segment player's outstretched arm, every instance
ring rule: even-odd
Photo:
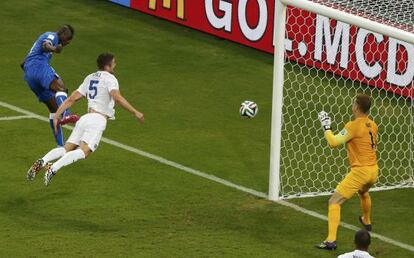
[[[347,131],[348,130],[344,129],[338,134],[334,135],[331,129],[331,119],[326,111],[322,111],[318,113],[318,117],[320,121],[322,126],[325,131],[324,135],[330,146],[334,148],[339,146],[349,141],[352,137]]]
[[[48,52],[61,53],[63,48],[64,47],[60,44],[56,45],[58,46],[53,46],[51,42],[46,40],[46,41],[43,42],[42,47],[43,51]]]
[[[123,108],[131,113],[137,118],[140,123],[144,123],[144,114],[143,114],[137,110],[121,95],[119,90],[114,90],[111,90],[110,94],[116,103],[120,105]]]
[[[54,125],[56,133],[58,131],[57,128],[58,121],[61,115],[64,111],[72,106],[75,102],[83,97],[84,97],[80,92],[76,90],[60,105],[58,109],[55,113],[53,120]]]

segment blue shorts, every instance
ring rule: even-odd
[[[24,69],[25,72],[24,77],[29,86],[38,98],[39,101],[44,102],[48,101],[50,99],[55,96],[55,92],[50,89],[50,84],[56,79],[60,77],[55,71],[49,64],[36,63],[34,64],[25,64]]]

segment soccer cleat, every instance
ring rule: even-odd
[[[61,120],[59,120],[58,124],[60,125],[64,125],[70,123],[74,124],[81,118],[77,115],[73,114],[63,117]]]
[[[368,232],[371,232],[372,230],[372,225],[370,224],[365,224],[363,220],[363,217],[361,216],[359,216],[359,221]]]
[[[43,167],[44,161],[42,159],[38,159],[38,160],[34,162],[34,163],[30,168],[27,173],[27,180],[31,181],[34,180],[36,175],[44,166]]]
[[[47,186],[49,185],[52,178],[56,173],[57,172],[53,171],[51,167],[52,167],[52,163],[47,163],[45,167],[46,168],[46,172],[44,178],[44,182],[46,187]]]
[[[317,245],[314,246],[319,249],[331,250],[335,250],[337,247],[335,240],[334,242],[332,242],[325,241]]]

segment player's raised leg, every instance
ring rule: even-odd
[[[37,68],[35,77],[38,78],[41,90],[39,92],[39,100],[45,103],[48,108],[50,113],[49,116],[50,125],[52,129],[53,136],[54,136],[58,146],[64,147],[64,138],[62,129],[60,125],[55,128],[53,125],[53,119],[54,115],[58,108],[63,102],[67,96],[66,92],[68,91],[60,77],[56,73],[54,69],[48,65],[44,65]],[[61,124],[71,123],[75,123],[80,118],[76,115],[70,115],[70,111],[65,110],[65,112],[69,112],[66,118],[66,122]]]
[[[67,99],[67,93],[68,91],[63,82],[61,78],[56,74],[55,75],[56,78],[50,83],[50,89],[56,92],[55,97],[55,101],[58,107]],[[69,108],[67,108],[62,114],[62,119],[61,119],[59,124],[63,125],[66,124],[71,123],[75,123],[79,120],[79,116],[72,114],[71,113]]]
[[[54,114],[57,110],[58,106],[55,99],[55,92],[50,89],[49,84],[55,79],[55,75],[54,71],[51,67],[44,65],[38,65],[34,68],[30,68],[26,67],[25,79],[27,82],[30,88],[37,97],[39,101],[45,104],[49,111],[50,125],[52,130],[52,134],[55,139],[58,146],[63,147],[64,145],[64,139],[62,130],[60,126],[55,130],[53,126],[53,121],[52,119]]]
[[[51,161],[55,160],[63,156],[66,152],[65,148],[63,147],[57,147],[48,152],[45,156],[35,161],[34,163],[28,171],[27,174],[27,179],[30,180],[34,180],[37,173],[47,164]]]
[[[47,187],[50,183],[50,182],[53,177],[58,171],[60,169],[65,166],[72,164],[79,160],[84,159],[92,152],[88,146],[85,142],[81,142],[79,148],[66,152],[62,157],[53,164],[49,164],[46,169],[48,169],[47,170],[44,177],[44,182]],[[68,143],[66,144],[70,144],[72,143]]]
[[[64,138],[62,128],[60,125],[55,129],[54,125],[53,124],[53,118],[56,111],[58,107],[54,96],[52,93],[51,95],[47,101],[44,101],[45,105],[48,107],[49,111],[49,123],[52,130],[53,135],[58,146],[63,147],[64,145]]]

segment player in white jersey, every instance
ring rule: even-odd
[[[72,106],[78,100],[84,97],[88,99],[88,113],[84,115],[80,118],[65,145],[51,150],[42,158],[37,160],[28,171],[27,176],[28,180],[33,180],[38,172],[44,167],[47,169],[44,178],[46,187],[49,184],[52,178],[57,172],[61,168],[82,159],[86,158],[89,154],[97,149],[103,133],[106,127],[107,119],[114,119],[115,112],[114,107],[115,102],[125,109],[133,114],[139,122],[144,123],[144,115],[133,107],[120,93],[118,81],[112,73],[116,65],[115,59],[113,55],[109,53],[100,54],[97,60],[98,71],[87,76],[83,82],[75,92],[59,107],[54,116],[54,126],[58,127],[58,119],[64,110]],[[48,162],[58,159],[54,164]]]
[[[371,238],[369,232],[364,229],[361,230],[357,231],[354,238],[354,242],[357,249],[352,252],[346,253],[338,256],[338,258],[375,258],[368,253],[368,248],[371,242]]]

